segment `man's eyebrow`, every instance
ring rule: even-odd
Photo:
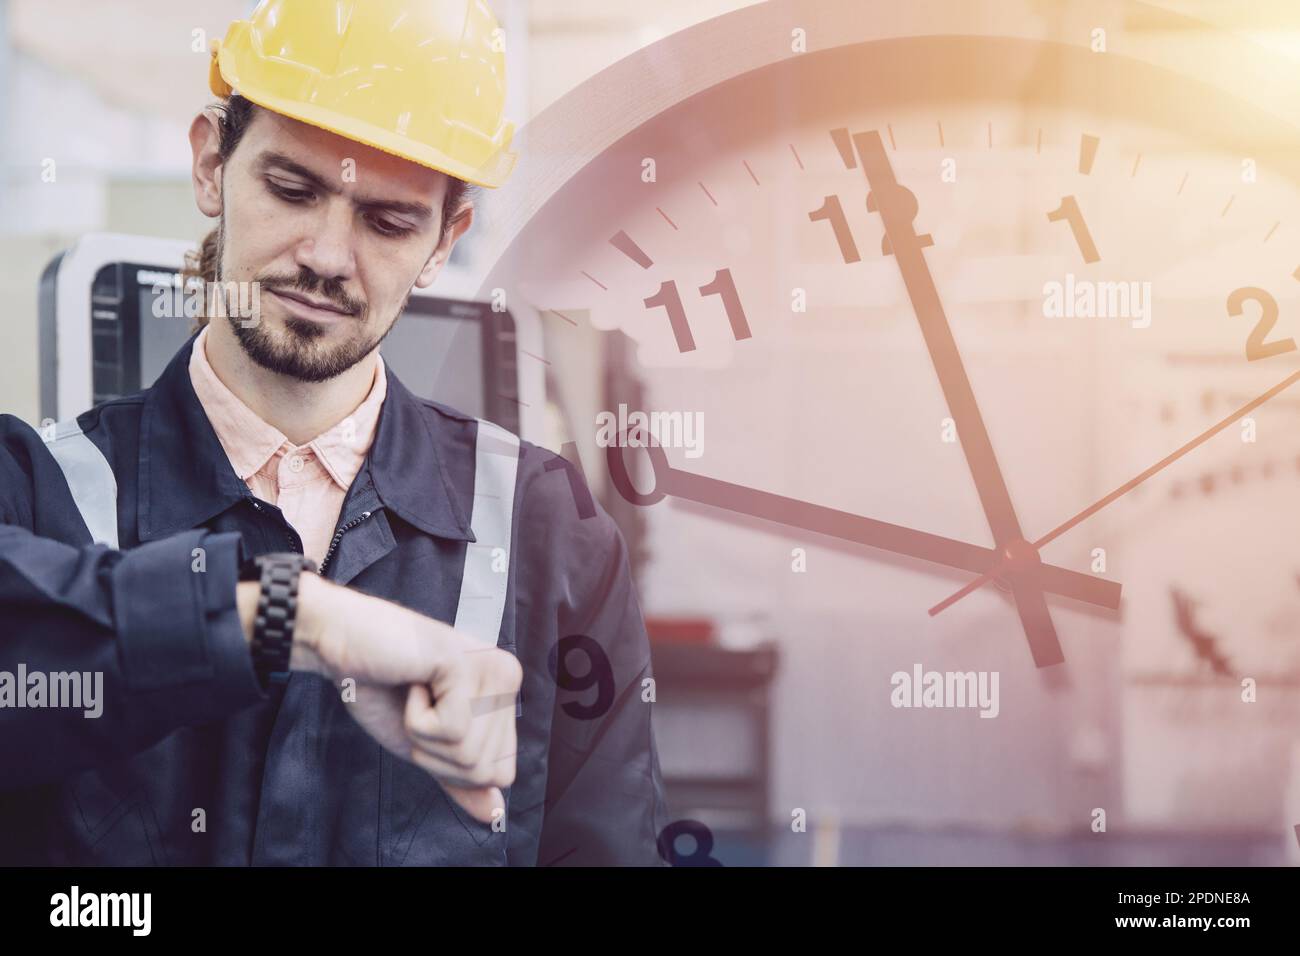
[[[286,155],[275,151],[269,151],[260,155],[255,165],[259,172],[264,172],[274,167],[297,176],[316,188],[331,194],[339,194],[342,190],[337,184],[333,183]],[[430,219],[434,213],[426,204],[415,202],[354,197],[354,202],[358,205],[377,211],[384,211],[407,215],[417,219]]]

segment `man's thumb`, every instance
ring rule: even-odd
[[[505,813],[505,801],[501,790],[497,787],[475,788],[463,788],[444,785],[444,789],[450,797],[480,823],[490,824]],[[499,810],[499,814],[494,813]]]

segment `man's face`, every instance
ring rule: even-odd
[[[430,284],[468,220],[439,243],[442,203],[449,180],[444,174],[272,112],[258,108],[230,160],[216,171],[221,213],[218,281],[259,283],[255,321],[237,316],[229,306],[224,311],[245,352],[260,366],[303,381],[318,382],[332,378],[361,361],[384,338],[404,308],[414,285]]]

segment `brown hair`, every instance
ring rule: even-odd
[[[242,138],[259,107],[251,101],[235,93],[223,102],[213,104],[211,108],[218,114],[219,145],[218,154],[223,164],[229,160]],[[216,283],[219,251],[219,229],[213,228],[203,239],[198,249],[187,253],[182,275],[187,284],[200,280],[206,283]],[[479,188],[459,178],[449,176],[443,204],[438,245],[442,243],[449,229],[465,217]],[[198,327],[207,323],[207,316],[198,316]]]

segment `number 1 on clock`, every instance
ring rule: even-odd
[[[1082,215],[1075,197],[1072,195],[1063,197],[1059,206],[1047,214],[1048,221],[1067,221],[1086,264],[1096,262],[1100,259],[1097,249]]]

